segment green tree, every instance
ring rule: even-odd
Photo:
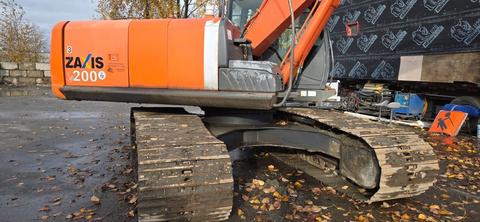
[[[97,7],[97,11],[99,14],[101,19],[128,19],[126,18],[141,19],[166,18],[185,18],[202,16],[205,12],[205,7],[209,4],[215,6],[216,9],[220,0],[99,0]]]
[[[40,53],[44,45],[44,38],[38,27],[25,19],[25,10],[14,0],[0,0],[0,60],[15,62],[37,62],[42,58]]]

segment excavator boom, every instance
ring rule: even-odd
[[[261,56],[267,48],[271,46],[276,39],[291,25],[288,1],[264,0],[256,13],[245,27],[245,37],[252,42],[252,50],[254,56]],[[315,0],[292,0],[293,6],[293,11],[296,18],[309,7],[311,7],[311,16],[309,20],[305,22],[304,30],[302,30],[295,47],[294,58],[294,69],[293,77],[295,78],[298,68],[302,65],[309,54],[313,46],[325,27],[328,20],[333,12],[340,4],[340,0],[323,0],[317,5],[312,3],[319,3]],[[290,73],[290,62],[286,60],[281,66],[281,72],[284,84],[287,84]],[[288,54],[285,58],[289,56]]]

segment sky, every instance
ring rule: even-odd
[[[26,18],[31,22],[37,25],[44,34],[47,40],[49,41],[50,31],[57,22],[65,20],[71,21],[80,20],[90,20],[94,18],[96,14],[95,10],[96,8],[97,0],[16,0],[16,2],[23,6],[23,7],[26,12]]]

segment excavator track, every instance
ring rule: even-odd
[[[164,109],[156,110],[132,109],[132,140],[137,149],[138,169],[138,186],[139,192],[137,209],[140,222],[163,221],[222,221],[228,219],[232,208],[233,200],[233,182],[230,158],[225,144],[210,134],[198,116],[185,113],[169,112]]]
[[[412,129],[404,128],[391,124],[386,124],[359,118],[337,111],[306,108],[285,108],[280,111],[290,116],[296,116],[313,120],[323,128],[339,133],[343,133],[360,140],[367,144],[369,149],[373,149],[381,171],[380,180],[378,186],[375,190],[366,190],[357,188],[339,175],[330,170],[321,170],[296,155],[292,155],[277,153],[273,155],[287,164],[298,168],[327,184],[338,188],[343,187],[343,192],[352,197],[368,202],[375,202],[410,197],[420,195],[430,188],[436,181],[439,169],[438,161],[432,147],[415,133]]]

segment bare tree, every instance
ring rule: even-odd
[[[202,16],[205,11],[205,6],[208,4],[218,6],[220,0],[99,0],[97,11],[99,14],[101,19],[121,19],[132,18],[141,19],[164,18],[185,18]]]
[[[0,59],[2,60],[14,62],[37,62],[42,58],[40,53],[44,45],[44,38],[38,27],[32,23],[28,22],[25,18],[25,10],[14,0],[0,0]]]

